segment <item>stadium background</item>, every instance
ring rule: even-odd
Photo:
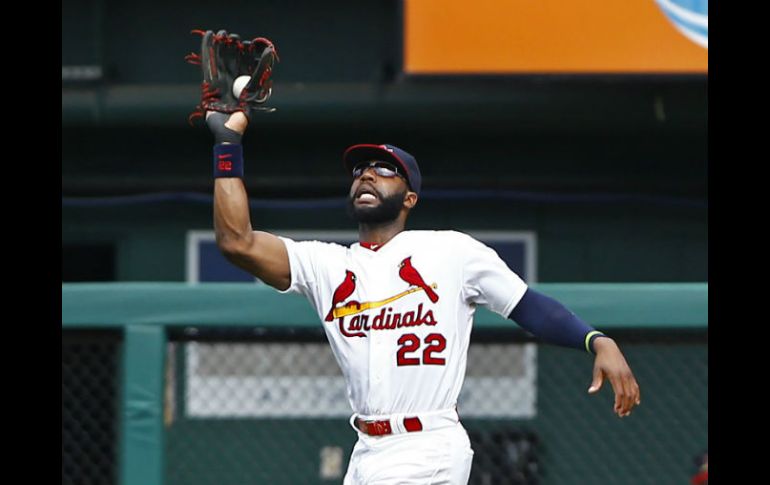
[[[80,282],[104,282],[130,294],[130,282],[184,282],[187,232],[211,229],[210,136],[202,126],[188,127],[186,117],[198,99],[198,72],[182,58],[198,45],[191,28],[217,28],[273,39],[281,53],[272,101],[278,112],[255,119],[244,140],[248,194],[259,204],[251,215],[255,227],[282,230],[328,231],[352,229],[340,202],[350,183],[340,167],[343,148],[358,142],[394,143],[416,155],[424,175],[424,197],[410,219],[409,228],[535,232],[537,236],[537,281],[543,284],[645,283],[679,296],[687,284],[708,281],[707,128],[707,72],[539,72],[408,75],[403,73],[402,2],[228,2],[226,7],[197,2],[64,1],[62,9],[62,250],[63,294]],[[707,447],[707,322],[699,316],[695,328],[670,328],[663,313],[645,328],[619,324],[618,335],[641,382],[644,404],[628,422],[609,420],[609,390],[602,401],[585,399],[591,361],[578,353],[538,346],[538,420],[505,423],[483,418],[468,423],[487,445],[477,449],[474,483],[615,483],[683,483],[695,471],[693,458]],[[340,458],[322,442],[325,435],[347,454],[354,438],[341,419],[315,420],[226,419],[194,422],[187,429],[164,414],[162,478],[167,483],[336,483],[320,477],[321,464]],[[128,332],[105,326],[66,324],[62,342],[63,442],[63,483],[127,483],[124,394]],[[263,340],[235,325],[191,336],[182,318],[166,335],[165,362],[182,359],[189,343],[261,345],[275,340],[310,344],[323,341],[311,328],[288,337],[272,329]],[[495,323],[478,335],[479,346],[495,338]],[[459,32],[447,51],[474,39],[468,32]],[[524,345],[527,337],[513,332],[507,337],[512,347]],[[538,444],[523,454],[517,440]],[[504,429],[509,433],[504,439],[488,430]],[[281,469],[299,470],[300,475],[281,475]],[[225,364],[240,369],[247,359]],[[503,448],[507,457],[491,458]],[[315,436],[306,421],[321,430]],[[479,475],[490,468],[498,475]]]

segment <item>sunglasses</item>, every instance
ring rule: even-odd
[[[404,178],[396,166],[386,162],[376,161],[368,162],[361,163],[355,166],[352,171],[352,175],[354,179],[361,177],[366,170],[371,167],[378,176],[389,178],[398,176]]]

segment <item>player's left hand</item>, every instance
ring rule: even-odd
[[[272,92],[272,77],[274,65],[278,60],[277,50],[271,41],[263,37],[258,37],[251,40],[242,40],[238,34],[220,30],[216,33],[212,30],[195,30],[191,32],[202,36],[200,51],[188,54],[185,58],[188,63],[201,67],[203,78],[201,86],[201,101],[189,118],[190,124],[195,118],[207,116],[206,112],[215,111],[229,115],[236,112],[242,112],[248,119],[254,112],[272,112],[276,109],[264,106]],[[236,92],[236,83],[240,78],[246,81]]]
[[[605,378],[609,380],[615,393],[614,412],[620,417],[628,416],[636,405],[640,405],[640,390],[635,378],[623,355],[615,342],[611,338],[604,337],[595,339],[593,346],[596,353],[593,372],[593,380],[589,389],[589,394],[594,394],[598,392]]]

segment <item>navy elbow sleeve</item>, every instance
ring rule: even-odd
[[[604,335],[588,325],[563,305],[554,299],[529,288],[508,317],[536,337],[548,343],[568,347],[593,351],[591,344],[596,335]]]

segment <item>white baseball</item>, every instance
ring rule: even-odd
[[[243,89],[247,84],[250,81],[251,77],[246,75],[242,75],[235,79],[233,85],[233,95],[238,99]]]

